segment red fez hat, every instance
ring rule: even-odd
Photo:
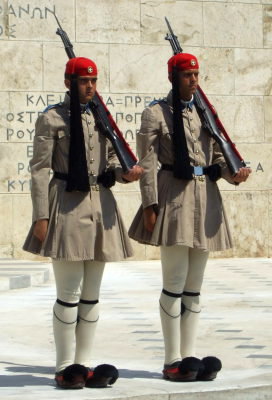
[[[171,80],[173,67],[175,66],[179,71],[190,70],[199,69],[199,66],[197,58],[194,55],[186,53],[180,53],[171,57],[168,61],[168,75],[171,82]]]
[[[76,57],[69,60],[66,65],[65,74],[71,75],[74,74],[78,76],[92,76],[96,77],[98,72],[96,64],[91,60],[83,57]]]

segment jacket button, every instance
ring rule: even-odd
[[[92,157],[90,160],[91,165],[94,161],[94,159]]]

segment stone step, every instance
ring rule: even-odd
[[[51,272],[51,263],[26,261],[24,260],[12,260],[2,259],[0,262],[0,291],[3,291],[15,289],[26,288],[32,286],[39,285],[45,283],[50,280]]]

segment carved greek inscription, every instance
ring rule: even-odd
[[[14,4],[11,1],[7,7],[0,6],[0,16],[4,22],[0,27],[0,36],[6,36],[9,38],[16,38],[16,23],[10,24],[9,21],[9,17],[11,16],[16,19],[31,19],[29,20],[36,19],[45,19],[50,18],[51,15],[56,13],[56,6],[53,4],[51,8],[47,7],[40,7],[38,3],[35,5],[29,3],[23,6]]]
[[[10,193],[30,192],[31,184],[30,171],[29,162],[33,155],[33,141],[35,133],[35,123],[39,115],[48,107],[59,103],[63,101],[64,97],[64,93],[12,93],[10,100],[10,108],[1,113],[0,130],[0,142],[13,146],[16,145],[16,149],[20,148],[19,154],[14,160],[14,166],[11,171],[7,171],[11,176],[5,177],[4,191]],[[134,153],[136,153],[136,135],[139,130],[141,121],[141,114],[143,110],[155,97],[140,95],[124,95],[112,94],[103,96],[103,100],[107,106],[127,142],[128,142]],[[15,12],[18,17],[22,16],[23,10],[10,9],[10,12]],[[30,13],[30,6],[26,8],[25,13]]]
[[[64,93],[30,93],[16,94],[11,95],[10,108],[1,114],[0,129],[0,142],[7,144],[12,147],[16,145],[16,149],[20,148],[19,155],[15,157],[13,169],[5,172],[5,176],[4,191],[10,193],[29,192],[31,185],[29,162],[33,155],[33,141],[35,133],[35,123],[38,117],[47,107],[62,102],[64,98]],[[155,98],[151,96],[126,94],[126,95],[111,94],[103,96],[103,100],[107,106],[123,135],[136,155],[136,137],[140,127],[142,110]],[[261,174],[265,172],[265,168],[262,162],[258,160],[253,163],[247,161],[247,165],[256,173]]]

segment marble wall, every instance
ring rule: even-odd
[[[253,172],[248,182],[236,188],[221,181],[220,186],[228,214],[235,245],[232,250],[213,256],[258,257],[271,256],[272,212],[272,85],[272,1],[266,0],[175,0],[0,0],[0,228],[0,257],[15,258],[34,258],[20,249],[31,222],[30,177],[28,166],[33,151],[32,144],[35,120],[41,111],[48,105],[57,103],[62,100],[64,91],[63,70],[67,58],[60,39],[56,34],[57,24],[54,17],[55,13],[72,41],[76,55],[86,56],[95,59],[99,69],[99,91],[131,146],[135,151],[135,136],[140,124],[140,116],[143,109],[152,99],[164,96],[170,88],[167,78],[166,64],[172,53],[169,43],[164,40],[167,31],[164,17],[167,16],[184,50],[196,54],[201,64],[201,85],[218,111],[227,130]],[[128,227],[140,203],[138,183],[124,186],[118,185],[114,191]],[[159,257],[158,248],[133,243],[136,259],[150,259]]]

